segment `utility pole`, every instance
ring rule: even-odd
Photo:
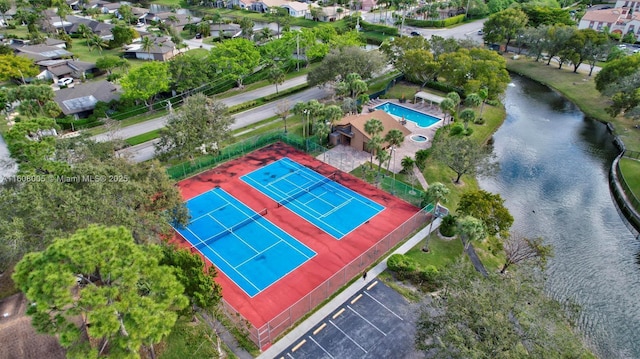
[[[297,59],[296,64],[296,71],[299,72],[300,55],[299,40],[299,31],[296,36],[296,55]]]

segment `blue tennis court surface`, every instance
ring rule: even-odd
[[[285,157],[268,165],[243,176],[240,178],[245,182],[337,239],[340,239],[382,211],[384,207],[328,178]]]
[[[219,187],[191,199],[186,204],[191,216],[191,222],[184,228],[175,228],[180,234],[232,280],[251,298],[313,257],[316,253],[262,216],[266,213],[257,213]]]

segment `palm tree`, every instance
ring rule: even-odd
[[[254,21],[249,18],[245,17],[240,20],[239,24],[241,29],[241,35],[246,38],[250,40],[253,35],[253,29],[255,24]]]
[[[450,114],[453,110],[455,106],[455,104],[453,100],[449,98],[444,98],[440,103],[440,108],[444,115],[444,121],[446,126],[447,113],[448,114]]]
[[[486,100],[488,97],[488,90],[485,88],[481,88],[478,92],[479,97],[482,99],[482,105],[480,111],[479,117],[482,118],[483,111]]]
[[[148,58],[150,60],[152,60],[150,53],[151,49],[153,48],[155,44],[153,39],[149,36],[146,36],[142,38],[141,43],[141,47],[143,51],[147,52]]]
[[[394,154],[395,156],[395,150],[399,147],[401,146],[404,141],[404,136],[403,132],[397,129],[392,129],[385,135],[384,140],[388,143]],[[389,156],[387,167],[388,171],[390,166],[391,160],[391,156]],[[394,165],[395,167],[395,163],[394,161]]]
[[[414,165],[415,165],[415,161],[412,157],[408,156],[406,156],[401,159],[402,172],[408,174],[412,170]]]
[[[368,151],[369,151],[371,155],[370,160],[370,169],[374,168],[373,167],[373,159],[374,153],[378,152],[381,146],[383,139],[377,135],[373,135],[366,144],[366,147]]]
[[[89,38],[93,33],[90,27],[89,27],[85,24],[83,23],[78,26],[77,31],[80,35],[86,39],[90,39]]]
[[[439,182],[433,182],[427,189],[424,196],[424,202],[428,201],[435,202],[434,207],[434,214],[438,207],[441,202],[446,202],[446,197],[450,192],[449,188],[443,184]],[[429,234],[426,239],[425,246],[421,249],[425,252],[429,252],[429,248],[428,248],[434,220],[436,219],[434,215],[430,224]]]
[[[483,101],[479,94],[477,93],[471,93],[466,97],[465,102],[466,106],[474,107],[478,107]]]
[[[470,216],[466,216],[458,220],[457,225],[458,233],[466,251],[469,246],[471,241],[477,241],[481,240],[486,237],[486,233],[484,225],[482,221],[474,217]]]
[[[283,83],[285,80],[285,73],[282,68],[275,63],[270,67],[268,74],[268,77],[269,81],[275,84],[276,92],[277,95],[279,93],[278,89],[278,85]]]
[[[324,108],[324,116],[326,120],[328,120],[332,127],[337,120],[338,120],[343,117],[344,114],[342,110],[339,106],[335,105],[329,105]]]
[[[107,46],[108,46],[104,39],[103,39],[98,35],[94,34],[88,39],[87,40],[87,44],[90,50],[94,47],[98,49],[100,54],[102,54],[102,49]]]
[[[450,99],[454,102],[454,108],[456,108],[455,114],[456,114],[455,118],[457,115],[458,114],[461,101],[461,99],[460,95],[456,92],[452,91],[447,94],[446,97]]]
[[[366,133],[370,136],[370,140],[367,144],[367,147],[371,154],[370,165],[372,169],[373,162],[373,156],[375,151],[381,143],[378,143],[376,146],[371,145],[369,148],[369,143],[373,141],[374,138],[378,138],[380,142],[383,140],[378,136],[384,129],[382,122],[379,119],[372,118],[365,122],[364,129]]]
[[[380,176],[381,168],[383,162],[387,161],[391,158],[391,154],[387,151],[384,149],[380,148],[380,149],[376,151],[376,158],[378,161],[378,176]]]
[[[474,110],[467,108],[460,113],[460,118],[463,122],[465,131],[467,130],[469,121],[470,122],[474,122],[476,115]]]
[[[210,14],[210,18],[213,23],[217,23],[218,25],[218,36],[220,41],[222,41],[224,37],[222,31],[222,27],[221,27],[223,20],[223,18],[219,10],[217,10]]]

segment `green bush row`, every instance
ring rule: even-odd
[[[405,24],[409,26],[413,26],[423,28],[442,28],[450,26],[461,23],[465,20],[465,15],[458,15],[446,19],[440,20],[425,20],[409,19],[405,19]]]
[[[438,269],[432,265],[427,265],[426,267],[422,268],[417,261],[408,256],[401,254],[395,254],[390,256],[387,262],[388,269],[395,273],[396,277],[400,280],[407,280],[415,284],[419,285],[421,289],[428,292],[437,290],[440,286],[439,273]]]
[[[100,120],[92,117],[88,118],[76,120],[73,118],[65,118],[56,120],[56,122],[62,129],[67,130],[72,130],[70,129],[76,130],[85,129],[89,128],[96,127],[102,124]]]
[[[262,105],[268,102],[270,102],[297,92],[307,88],[309,86],[306,84],[302,84],[285,90],[279,91],[279,93],[275,93],[250,101],[246,102],[233,106],[229,107],[229,113],[237,113],[242,111],[248,109]]]
[[[433,81],[430,81],[426,83],[426,87],[443,92],[447,93],[452,92],[456,92],[462,97],[464,93],[464,90],[450,85],[446,83]]]

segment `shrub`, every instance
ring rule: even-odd
[[[485,122],[484,118],[477,118],[474,120],[474,124],[481,125],[483,125]]]
[[[423,170],[426,164],[426,162],[429,156],[430,152],[425,149],[422,149],[415,152],[415,163],[417,167],[421,170]]]
[[[430,81],[426,83],[426,87],[443,92],[447,93],[452,92],[456,92],[462,97],[463,93],[465,92],[461,89],[442,82]]]
[[[456,123],[452,125],[450,131],[450,136],[456,136],[463,133],[464,131],[464,126],[458,123]]]
[[[469,129],[468,127],[464,134],[465,136],[469,136],[473,134],[474,130],[474,129],[469,127]]]
[[[112,82],[114,82],[122,77],[122,74],[118,73],[112,73],[107,76],[107,81]]]
[[[416,276],[422,289],[427,292],[431,292],[437,290],[440,286],[440,274],[437,268],[433,265],[427,265],[426,267],[418,272]]]
[[[396,273],[398,279],[402,280],[407,279],[413,276],[418,269],[418,263],[410,257],[400,254],[395,254],[388,258],[387,267],[392,271]]]
[[[451,215],[448,215],[443,218],[440,226],[439,229],[440,234],[446,237],[453,237],[456,233],[456,224],[457,220],[455,216]]]

